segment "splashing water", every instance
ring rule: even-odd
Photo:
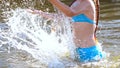
[[[5,23],[8,25],[7,31],[2,31],[2,28],[1,30],[0,39],[1,37],[0,42],[2,44],[0,47],[5,50],[1,50],[1,52],[6,51],[11,54],[12,52],[20,50],[22,53],[26,52],[34,58],[38,60],[39,60],[40,64],[39,64],[38,68],[40,65],[44,67],[55,68],[57,68],[74,67],[79,64],[72,60],[75,58],[74,52],[74,48],[75,50],[74,44],[72,40],[72,36],[71,29],[70,20],[66,17],[64,15],[60,14],[62,16],[60,16],[60,20],[56,19],[59,18],[59,17],[55,17],[57,18],[53,20],[50,20],[45,18],[40,15],[28,13],[26,9],[17,8],[17,9],[9,11],[8,13],[11,13],[9,17],[8,15],[8,22]],[[89,64],[85,64],[88,65],[89,67]],[[5,47],[6,45],[6,49]],[[10,60],[9,58],[8,60]],[[30,62],[29,64],[31,64]],[[24,65],[23,67],[25,67]]]
[[[42,65],[40,66],[46,67],[46,66],[50,68],[61,68],[70,67],[74,67],[79,64],[72,60],[75,59],[74,48],[75,50],[74,44],[72,40],[72,36],[71,29],[70,20],[66,18],[65,18],[64,14],[61,19],[61,20],[58,21],[57,17],[55,20],[50,20],[42,17],[42,16],[35,14],[28,13],[26,9],[16,8],[18,9],[14,10],[11,11],[13,16],[9,18],[8,17],[8,22],[5,23],[8,25],[6,30],[2,31],[2,28],[1,30],[0,39],[1,37],[0,42],[2,44],[0,47],[5,50],[2,50],[1,53],[6,50],[4,47],[6,46],[7,47],[7,52],[11,54],[11,53],[17,50],[19,50],[23,51],[22,53],[26,52],[34,58],[38,60]],[[87,67],[88,66],[92,63],[88,64],[86,63]],[[99,63],[94,63],[94,65],[98,64]],[[83,65],[82,67],[84,67]],[[5,29],[5,26],[4,27]],[[13,48],[13,51],[12,50]]]
[[[50,11],[51,10],[51,8],[46,1],[48,0],[22,0],[18,1],[14,0],[0,0],[0,8],[3,13],[2,15],[0,11],[1,16],[0,17],[0,21],[5,21],[1,19],[7,19],[7,23],[6,21],[4,25],[3,23],[2,26],[0,22],[0,68],[47,68],[49,67],[54,68],[101,68],[119,68],[120,66],[119,57],[120,59],[119,50],[119,40],[119,20],[116,20],[117,18],[119,19],[118,14],[119,10],[118,5],[119,7],[119,3],[113,4],[114,3],[104,4],[100,6],[103,8],[104,8],[103,11],[102,15],[101,15],[103,19],[101,23],[100,21],[100,25],[102,22],[102,28],[103,28],[97,35],[99,34],[100,39],[99,40],[104,43],[107,43],[108,46],[105,45],[107,44],[103,44],[105,48],[105,50],[111,53],[111,57],[107,58],[108,61],[104,62],[105,61],[93,63],[88,63],[82,64],[76,61],[78,60],[75,60],[74,62],[74,44],[72,41],[72,36],[71,32],[70,23],[68,19],[64,16],[61,17],[61,21],[56,18],[55,20],[49,20],[44,18],[39,15],[35,15],[27,12],[26,9],[23,9],[24,8],[37,8],[44,10],[43,8],[47,3],[47,7],[44,8],[50,7]],[[112,15],[114,15],[113,16],[117,15],[117,17],[111,19]],[[112,8],[111,7],[111,5],[116,5],[116,7],[113,6]],[[108,12],[105,10],[111,10],[111,12]],[[45,9],[45,11],[49,11],[48,9]],[[114,57],[114,55],[117,55],[117,54],[119,55]],[[110,9],[108,7],[109,5],[111,9]],[[20,7],[22,7],[22,10],[21,8],[17,8]],[[116,8],[113,10],[113,7]],[[106,20],[110,20],[111,21],[106,21]],[[115,12],[114,10],[116,10],[118,10]],[[104,42],[103,41],[102,39],[104,39]],[[117,27],[116,25],[117,23]],[[106,30],[107,28],[107,32]]]
[[[50,63],[54,65],[54,64],[50,62],[52,62],[57,63],[62,65],[64,64],[60,63],[61,57],[62,57],[69,54],[70,55],[69,53],[72,53],[71,55],[73,54],[74,47],[72,41],[72,37],[70,23],[68,19],[66,18],[62,18],[64,19],[63,21],[61,17],[61,21],[57,21],[57,19],[54,21],[49,20],[45,19],[39,15],[36,15],[29,13],[24,9],[22,9],[18,8],[18,9],[11,11],[13,12],[13,16],[9,18],[8,22],[7,23],[9,27],[9,31],[8,29],[7,34],[3,34],[5,33],[3,31],[0,35],[1,38],[8,38],[4,41],[9,42],[6,44],[10,46],[8,47],[12,47],[21,50],[23,50],[29,53],[35,58],[41,61],[41,63],[43,63],[47,65]],[[1,42],[2,46],[1,44],[1,48],[4,43],[2,42]],[[71,56],[71,57],[75,57],[73,56]],[[52,67],[51,64],[50,67]],[[54,29],[56,30],[53,30]]]

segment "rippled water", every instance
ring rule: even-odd
[[[120,50],[119,48],[120,42],[119,43],[120,39],[120,29],[119,31],[120,27],[120,10],[119,6],[120,8],[120,3],[108,3],[110,4],[106,3],[102,3],[101,6],[100,22],[101,30],[100,31],[100,35],[99,33],[100,39],[104,40],[103,41],[103,45],[106,47],[111,47],[109,48],[114,47],[117,49],[112,48],[114,49],[110,49],[110,51],[113,51],[119,55],[120,53],[119,54]]]
[[[119,40],[120,42],[120,10],[119,6],[120,8],[120,4],[119,2],[115,3],[110,2],[108,3],[104,2],[102,3],[101,4],[101,9],[100,20],[99,24],[100,23],[99,25],[101,29],[100,30],[98,34],[99,40],[103,42],[103,47],[104,45],[105,51],[106,51],[110,53],[110,57],[108,59],[111,61],[109,62],[114,62],[113,64],[113,68],[119,68],[120,66],[120,46],[119,46],[120,44]],[[116,65],[117,63],[118,67],[114,67],[114,65]]]
[[[68,27],[64,26],[64,28],[61,26],[65,25],[70,26],[68,19],[65,19],[64,23],[60,24],[58,22],[54,21],[51,22],[56,24],[50,24],[51,21],[44,19],[36,15],[32,15],[32,14],[26,12],[23,8],[28,7],[28,6],[32,8],[33,7],[36,0],[34,2],[30,2],[33,0],[29,0],[29,2],[25,2],[21,4],[21,8],[12,12],[16,14],[12,14],[9,12],[2,14],[7,16],[7,20],[5,17],[6,16],[1,16],[1,22],[4,22],[8,24],[9,25],[4,24],[0,24],[0,68],[46,68],[51,65],[55,66],[57,68],[64,68],[64,65],[66,66],[65,68],[119,68],[120,66],[120,42],[120,8],[120,4],[119,2],[115,3],[111,2],[101,2],[101,11],[100,15],[99,28],[100,28],[98,31],[97,36],[100,42],[101,44],[102,42],[103,49],[110,55],[106,60],[99,62],[94,63],[90,63],[82,64],[75,60],[73,55],[70,56],[70,51],[72,55],[73,54],[71,49],[73,48],[72,45],[73,45],[72,41],[69,39],[72,38],[66,35],[68,35],[72,36],[70,32],[70,27]],[[0,11],[0,12],[9,10],[14,9],[20,5],[20,4],[10,2],[15,6],[9,6],[9,2],[8,1],[6,8],[9,8],[5,10],[3,6],[4,5],[0,6],[4,9]],[[56,26],[55,27],[57,30],[57,32],[51,32],[52,26]],[[49,61],[50,62],[53,61],[52,64],[49,65]],[[24,5],[28,4],[28,3],[33,5],[29,5],[25,6]],[[65,43],[67,42],[71,42],[72,43]],[[43,22],[47,24],[40,23]],[[43,3],[41,0],[39,1]],[[36,8],[40,8],[42,7],[38,7]],[[60,45],[60,47],[58,46],[56,45]],[[48,9],[44,9],[47,10],[48,12]],[[5,19],[5,21],[2,20]],[[36,24],[36,25],[34,24],[35,22]],[[21,0],[20,3],[22,2]],[[45,25],[48,24],[50,25]],[[68,28],[67,30],[65,29]],[[53,42],[55,43],[50,43]],[[5,1],[7,0],[3,0]],[[8,0],[10,1],[12,0]],[[38,23],[39,21],[39,25]],[[64,33],[63,31],[64,29]]]

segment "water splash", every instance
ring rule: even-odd
[[[71,29],[70,21],[68,18],[63,15],[61,19],[62,20],[59,20],[57,19],[58,17],[56,19],[52,20],[44,18],[40,15],[28,13],[26,9],[17,8],[16,10],[13,10],[10,12],[12,16],[8,18],[8,22],[5,23],[9,26],[6,27],[8,27],[6,33],[5,31],[1,31],[0,38],[1,36],[1,42],[0,42],[2,45],[0,46],[3,50],[1,52],[5,51],[5,49],[6,49],[7,52],[11,54],[11,53],[16,51],[17,50],[21,50],[23,54],[25,52],[27,52],[30,56],[31,54],[33,58],[39,60],[40,63],[44,65],[41,66],[52,68],[57,68],[74,67],[78,66],[79,68],[78,64],[72,59],[75,59],[74,50],[74,44],[72,40],[72,36]],[[79,65],[83,67],[86,66],[90,66],[91,64],[91,63],[83,65],[81,64]],[[94,63],[92,64],[95,66],[97,65]],[[2,48],[5,47],[7,47],[6,48]],[[99,66],[100,64],[100,63],[98,64]],[[13,51],[11,50],[14,49]]]
[[[114,62],[108,63],[108,61],[97,62],[82,64],[78,64],[79,62],[72,60],[75,59],[74,50],[74,44],[72,40],[72,35],[71,31],[70,22],[64,15],[62,16],[61,20],[58,21],[57,17],[55,20],[51,20],[44,18],[40,15],[28,13],[26,10],[26,9],[17,8],[16,10],[13,10],[9,13],[12,13],[10,18],[8,18],[8,22],[3,26],[3,23],[0,32],[0,53],[3,53],[3,55],[5,51],[9,54],[10,54],[14,53],[15,54],[19,54],[19,49],[23,55],[20,54],[19,56],[24,56],[22,57],[23,58],[19,57],[21,61],[27,53],[28,55],[33,57],[32,60],[29,60],[28,64],[32,64],[33,66],[33,67],[37,66],[40,67],[57,68],[73,67],[77,68],[92,67],[111,67],[110,64]],[[33,58],[37,60],[38,60],[39,64],[34,64],[32,61],[31,63],[29,62],[33,60]],[[12,61],[14,60],[10,58],[6,60],[10,60]],[[32,66],[30,65],[26,66],[22,66],[25,67]],[[17,66],[21,66],[19,65],[15,65],[17,68]],[[18,53],[15,53],[16,52],[14,51],[18,51]],[[15,55],[14,58],[16,57]],[[5,63],[8,61],[4,62]],[[21,64],[23,61],[20,63]],[[108,64],[107,66],[105,65]],[[13,67],[12,65],[11,68]],[[15,60],[14,63],[15,64]],[[10,67],[9,65],[8,67]],[[117,67],[117,64],[116,65]]]
[[[18,8],[19,9],[13,10],[11,11],[13,16],[9,18],[8,19],[7,26],[8,24],[9,28],[5,37],[2,33],[1,36],[2,38],[6,38],[8,43],[6,44],[10,47],[17,48],[15,49],[23,50],[29,53],[35,58],[41,61],[41,63],[44,63],[48,65],[52,61],[54,61],[54,63],[58,63],[62,65],[64,64],[60,63],[61,57],[65,55],[67,53],[73,53],[74,48],[72,41],[72,37],[70,24],[68,19],[62,18],[64,19],[63,21],[61,17],[61,21],[57,21],[57,19],[53,21],[45,19],[39,15],[35,15],[27,12],[26,9],[22,9]],[[53,30],[53,25],[54,27],[55,30]],[[1,46],[2,48],[3,43],[3,41]],[[72,54],[71,55],[71,57],[73,57]]]
[[[71,40],[72,35],[71,34],[71,30],[69,21],[65,18],[67,17],[62,16],[61,20],[65,20],[63,21],[52,21],[45,19],[42,17],[38,15],[34,15],[27,12],[26,11],[25,9],[17,9],[19,7],[26,8],[34,8],[39,9],[43,8],[46,4],[43,4],[47,1],[45,0],[33,0],[35,1],[29,0],[22,0],[18,1],[14,0],[0,0],[0,7],[2,12],[1,12],[0,21],[2,21],[1,19],[8,19],[5,21],[9,21],[4,25],[4,24],[1,25],[0,23],[0,68],[14,68],[12,67],[19,68],[43,68],[47,66],[51,67],[55,67],[60,65],[64,68],[63,62],[65,65],[66,63],[66,67],[71,68],[112,68],[119,68],[120,66],[119,60],[120,56],[113,56],[117,54],[119,55],[119,42],[115,42],[118,41],[119,41],[119,19],[118,14],[117,15],[118,16],[113,19],[113,17],[111,21],[111,18],[105,17],[109,15],[110,15],[109,17],[112,17],[111,15],[111,12],[112,12],[112,15],[116,15],[116,14],[113,14],[115,11],[108,12],[110,13],[108,14],[104,12],[103,11],[102,23],[99,24],[105,23],[102,25],[102,29],[98,36],[102,42],[107,43],[107,47],[105,43],[105,50],[111,53],[111,57],[107,58],[108,61],[104,62],[98,62],[94,63],[82,64],[76,61],[69,59],[62,60],[64,55],[68,58],[69,52],[70,51],[72,55],[73,53],[74,48],[73,44]],[[117,13],[118,13],[119,12],[117,7],[119,3],[114,4],[114,3],[108,5],[116,5],[116,9]],[[105,6],[109,4],[102,5],[100,6],[106,9],[101,9],[104,11],[106,11],[107,6]],[[71,57],[74,57],[75,56],[71,55]],[[109,18],[110,20],[110,21],[107,21]],[[53,29],[56,29],[54,32]],[[32,58],[30,57],[28,56],[32,56]],[[50,10],[45,9],[48,11]],[[109,41],[112,40],[114,41]],[[53,62],[50,61],[52,60]],[[16,9],[14,10],[12,9]],[[107,28],[107,32],[106,30]],[[50,46],[51,44],[51,48]]]

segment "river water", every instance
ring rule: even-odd
[[[44,11],[49,12],[47,11],[54,12],[50,10],[54,9],[53,7],[48,7],[51,6],[46,0],[45,1],[39,0],[40,1],[34,0],[35,1],[30,0],[22,1],[8,0],[10,1],[5,0],[1,0],[0,3],[0,9],[1,7],[0,14],[1,14],[0,19],[1,24],[0,25],[0,68],[49,68],[98,68],[119,68],[120,66],[120,39],[120,2],[101,2],[100,8],[101,10],[100,12],[99,29],[97,32],[97,36],[103,48],[103,49],[107,54],[108,55],[106,59],[100,62],[86,63],[84,64],[77,61],[74,55],[74,44],[72,40],[72,36],[69,18],[65,17],[65,16],[55,9],[54,11],[55,12],[57,12],[57,14],[61,14],[61,20],[58,20],[57,17],[53,20],[52,21],[44,18],[39,15],[35,14],[28,13],[25,9],[29,7],[32,8],[41,9]],[[47,6],[47,9],[42,8]],[[65,2],[68,3],[70,2]],[[48,5],[43,5],[46,4]]]

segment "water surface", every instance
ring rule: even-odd
[[[1,23],[7,23],[10,27],[6,26],[8,25],[2,24],[0,26],[0,68],[46,68],[51,60],[54,62],[50,65],[55,65],[57,63],[62,66],[63,66],[63,63],[66,67],[67,68],[102,68],[100,67],[107,68],[119,68],[120,66],[120,40],[120,7],[120,2],[115,2],[101,1],[100,9],[101,9],[100,15],[99,26],[100,29],[98,30],[97,35],[98,38],[103,47],[103,50],[109,54],[111,55],[105,61],[94,63],[82,64],[75,60],[73,55],[71,55],[72,57],[71,59],[70,54],[69,48],[71,51],[72,47],[72,41],[70,40],[71,38],[70,36],[69,39],[67,35],[72,36],[70,31],[68,25],[70,26],[68,19],[65,19],[64,23],[60,24],[62,22],[50,21],[49,21],[40,17],[36,15],[28,14],[30,13],[25,12],[24,8],[30,8],[41,9],[44,11],[57,12],[57,10],[52,7],[49,7],[51,4],[46,1],[38,0],[19,1],[11,0],[7,1],[5,0],[3,1],[1,0],[0,3],[1,8],[0,13],[1,14],[0,19]],[[49,29],[53,29],[53,25],[57,30],[57,32],[50,33],[53,32]],[[22,7],[18,9],[13,11],[13,13],[17,13],[16,14],[12,14],[12,12],[7,12],[5,11],[9,11],[18,8],[18,7]],[[55,24],[51,24],[51,22],[57,23]],[[47,45],[49,44],[52,46],[48,48],[49,45]],[[66,3],[69,4],[71,4],[67,1]],[[56,46],[58,45],[62,46],[60,47]],[[67,27],[65,26],[62,25],[67,25]],[[44,22],[45,24],[41,23]],[[42,4],[46,3],[45,4],[45,5]],[[35,22],[36,24],[36,25],[34,24]],[[47,9],[44,8],[46,8],[47,6]],[[55,43],[50,43],[53,42]],[[70,42],[71,42],[71,43],[67,43]],[[54,61],[52,60],[55,59]],[[39,25],[38,23],[39,21]],[[62,53],[62,57],[61,55]]]

